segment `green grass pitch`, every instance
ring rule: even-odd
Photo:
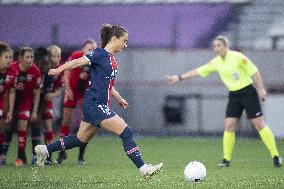
[[[235,146],[232,164],[230,168],[221,168],[217,167],[218,162],[222,159],[222,138],[204,138],[192,137],[168,138],[135,137],[140,148],[143,157],[146,162],[153,163],[163,162],[164,166],[163,170],[160,174],[156,175],[149,181],[144,180],[136,168],[130,161],[124,153],[120,139],[117,137],[98,137],[93,139],[87,147],[86,158],[87,164],[82,166],[77,165],[77,161],[78,149],[73,149],[68,151],[68,159],[61,165],[46,166],[41,169],[30,166],[31,156],[27,156],[29,165],[23,167],[17,168],[14,165],[16,154],[16,142],[14,142],[9,152],[8,161],[6,167],[0,167],[0,189],[13,189],[18,188],[25,189],[50,188],[71,189],[118,188],[122,189],[131,188],[139,188],[143,189],[147,188],[162,189],[167,188],[171,189],[188,188],[229,189],[227,188],[279,189],[284,188],[284,168],[274,168],[272,161],[267,150],[260,140],[256,139],[251,139],[237,138]],[[204,163],[207,169],[207,175],[204,181],[197,183],[190,183],[184,180],[183,171],[187,163],[195,160],[200,161]],[[278,140],[278,148],[281,154],[284,155],[284,141]],[[31,154],[30,149],[31,144],[29,140],[27,154]],[[57,157],[57,153],[53,153],[53,159]],[[16,141],[15,135],[13,140]]]

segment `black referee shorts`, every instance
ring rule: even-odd
[[[237,91],[230,91],[229,94],[229,98],[226,110],[226,118],[231,117],[240,118],[242,114],[243,110],[245,110],[249,119],[251,119],[262,116],[263,114],[261,108],[259,97],[257,92],[253,85],[250,85],[246,87]]]

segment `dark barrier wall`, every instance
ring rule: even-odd
[[[14,6],[5,5],[0,6],[0,40],[5,41],[13,45],[20,45],[25,44],[34,45],[47,45],[53,43],[66,46],[74,46],[81,45],[82,41],[91,37],[99,40],[99,29],[103,23],[113,23],[125,26],[129,32],[129,47],[155,47],[178,48],[203,48],[208,47],[211,39],[217,33],[226,29],[231,19],[231,4],[168,4],[166,5],[77,5],[27,6],[14,5]]]

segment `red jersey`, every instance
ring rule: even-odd
[[[8,68],[5,73],[0,73],[0,94],[1,98],[2,96],[5,92],[6,91],[10,88],[11,88],[15,87],[17,76],[16,78],[16,74],[13,69],[9,68]]]
[[[19,68],[19,63],[15,62],[14,64],[13,62],[10,66],[15,72],[17,77],[16,86],[15,85],[16,90],[16,94],[21,98],[19,99],[24,99],[28,101],[33,99],[34,93],[34,89],[38,88],[40,87],[41,79],[41,74],[39,68],[34,64],[32,64],[32,65],[27,72],[22,72]]]
[[[11,88],[15,87],[16,81],[16,75],[13,69],[8,68],[5,73],[0,73],[0,117],[2,117],[4,109],[7,109],[4,107],[8,107],[7,103],[8,101],[8,90]]]
[[[77,89],[77,92],[83,92],[88,88],[89,84],[89,66],[87,65],[84,66],[75,68],[71,70],[70,71],[70,87],[73,89]],[[83,51],[76,51],[72,53],[69,59],[70,60],[72,60],[80,58],[84,56],[84,55]]]

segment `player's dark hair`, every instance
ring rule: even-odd
[[[47,60],[47,55],[48,53],[46,48],[44,47],[39,47],[35,49],[34,56],[34,60],[36,63],[41,62],[44,60]]]
[[[27,46],[23,46],[25,47],[21,47],[19,50],[19,57],[23,57],[24,56],[26,52],[30,52],[33,53],[34,52],[32,48]]]
[[[0,56],[5,52],[10,51],[11,50],[8,44],[4,43],[5,42],[0,42]]]
[[[106,24],[104,24],[101,29],[101,47],[104,48],[106,46],[113,36],[117,37],[115,38],[119,38],[122,37],[126,32],[127,34],[127,30],[121,26]]]
[[[48,60],[47,55],[48,57],[48,52],[46,48],[44,47],[39,47],[35,49],[34,55],[34,59],[35,63],[41,71],[41,73],[44,73],[45,69],[44,71],[45,65],[47,65],[48,64]]]
[[[83,46],[84,47],[88,44],[96,44],[96,41],[92,39],[88,39],[84,41]]]

